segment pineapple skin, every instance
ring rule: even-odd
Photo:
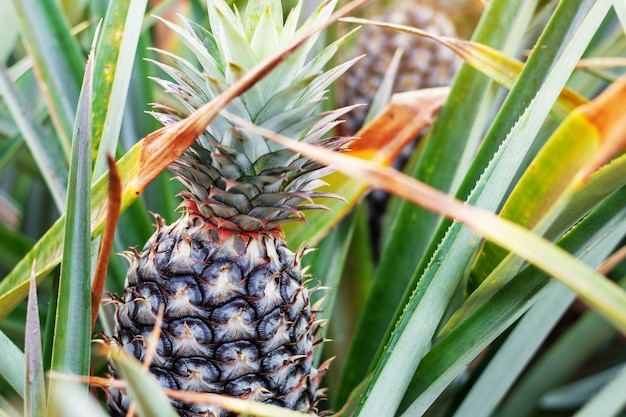
[[[167,227],[159,217],[156,231],[140,253],[127,251],[126,255],[131,263],[127,276],[128,284],[121,299],[116,300],[117,339],[122,348],[141,361],[145,357],[148,337],[156,322],[158,308],[162,305],[164,309],[162,329],[150,370],[164,388],[224,394],[240,398],[264,402],[304,412],[311,411],[317,388],[322,375],[312,366],[312,356],[315,315],[309,304],[309,291],[303,281],[300,263],[301,253],[290,252],[278,231],[242,233],[217,228],[197,214],[187,213],[176,222]],[[176,401],[172,403],[181,416],[199,416],[226,417],[234,414],[212,406]],[[114,416],[125,416],[130,403],[128,395],[112,389],[109,404]]]
[[[157,229],[140,253],[133,251],[125,253],[130,263],[124,294],[112,298],[116,307],[114,335],[111,341],[141,361],[147,358],[148,338],[155,326],[158,309],[163,306],[163,324],[150,370],[164,388],[221,394],[268,403],[308,413],[316,412],[316,393],[323,372],[312,365],[317,322],[309,300],[309,290],[301,268],[302,249],[292,253],[285,244],[281,224],[305,219],[302,211],[327,208],[314,202],[317,197],[338,198],[317,188],[325,184],[320,178],[333,171],[234,124],[225,115],[218,115],[199,138],[170,167],[187,190],[181,192],[182,218],[168,226],[157,216]],[[156,50],[167,59],[153,62],[169,79],[153,78],[173,100],[167,104],[154,104],[152,115],[164,125],[177,122],[220,93],[259,62],[304,31],[329,17],[338,0],[327,0],[298,27],[301,1],[283,23],[281,0],[250,0],[244,13],[235,12],[222,0],[207,1],[211,31],[183,18],[182,27],[165,21],[197,58],[197,64],[168,52]],[[325,71],[325,67],[346,37],[337,40],[308,60],[316,40],[314,36],[284,62],[226,107],[229,112],[286,136],[339,151],[351,138],[324,137],[351,108],[320,111],[329,86],[353,64],[352,60]],[[172,401],[180,416],[230,417],[234,414],[219,407]],[[114,416],[124,416],[132,401],[122,390],[110,389],[108,403]],[[115,364],[111,361],[111,373],[116,377]]]

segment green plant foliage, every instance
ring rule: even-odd
[[[625,115],[626,105],[615,102],[606,109],[593,99],[618,82],[626,67],[626,2],[609,0],[525,1],[415,0],[439,7],[467,31],[463,16],[481,14],[470,41],[478,43],[469,65],[462,65],[451,83],[448,98],[404,168],[406,174],[465,203],[488,211],[524,228],[504,237],[488,223],[474,229],[396,196],[382,210],[363,195],[367,178],[333,173],[325,190],[347,198],[329,203],[333,211],[316,213],[306,222],[284,227],[290,245],[316,245],[303,259],[315,301],[324,301],[317,317],[324,321],[313,360],[317,363],[336,357],[322,383],[329,397],[318,409],[340,411],[343,417],[582,416],[605,417],[625,414],[626,350],[622,322],[626,307],[619,304],[625,283],[626,207],[626,127],[617,122],[610,130],[608,118],[585,116],[586,103],[600,106],[600,114]],[[108,356],[91,341],[112,333],[113,309],[103,302],[95,329],[90,328],[90,287],[106,205],[106,156],[114,155],[125,185],[114,251],[143,246],[153,230],[151,211],[168,218],[175,217],[180,187],[165,170],[144,189],[132,182],[142,176],[142,139],[159,127],[147,113],[150,103],[167,101],[151,77],[167,77],[148,61],[166,59],[149,48],[156,47],[193,60],[178,38],[159,18],[177,22],[177,14],[206,27],[206,1],[64,1],[4,0],[0,2],[0,352],[0,416],[108,416],[104,402]],[[141,364],[116,351],[110,351],[142,417],[176,415],[157,383]],[[346,34],[356,29],[349,19],[334,26],[317,41],[348,59],[355,54]],[[122,289],[127,264],[113,253],[105,287],[115,293]],[[265,415],[300,415],[256,403],[250,410]],[[384,110],[391,82],[387,78],[374,108]],[[588,175],[580,175],[601,151],[610,155]],[[365,17],[384,2],[375,0],[353,16]],[[32,265],[38,286],[36,296],[29,292]],[[89,375],[100,398],[87,393]],[[304,0],[303,7],[312,12],[319,2]],[[259,51],[267,46],[262,39],[254,39]],[[330,95],[341,97],[341,82]],[[231,1],[244,11],[246,0]]]

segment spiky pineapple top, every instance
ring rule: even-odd
[[[184,206],[191,212],[199,214],[218,227],[239,231],[260,231],[273,229],[285,222],[302,219],[302,211],[323,207],[313,203],[313,198],[330,195],[313,191],[324,182],[319,179],[328,173],[329,169],[300,156],[252,132],[240,129],[224,116],[218,116],[192,146],[179,157],[171,167],[187,190],[182,193]],[[223,0],[215,0],[208,4],[210,31],[184,18],[182,27],[165,22],[194,54],[200,66],[167,52],[157,50],[171,61],[171,65],[154,61],[172,80],[154,79],[179,102],[174,106],[156,104],[153,114],[165,126],[187,116],[204,103],[213,99],[258,63],[293,39],[330,15],[337,0],[324,2],[298,29],[297,24],[302,6],[301,0],[283,23],[281,1],[250,0],[243,16],[230,8]],[[343,144],[342,139],[321,139],[336,124],[335,120],[349,110],[345,108],[322,113],[319,108],[328,86],[350,66],[351,61],[324,72],[324,68],[344,39],[340,39],[327,47],[312,60],[306,61],[317,40],[313,37],[263,79],[227,106],[227,111],[265,128],[295,139],[335,149]]]

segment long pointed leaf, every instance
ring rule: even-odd
[[[545,288],[532,306],[519,321],[482,373],[455,412],[453,417],[485,415],[491,415],[498,404],[511,387],[524,368],[575,298],[575,293],[559,283],[553,283]]]
[[[67,215],[64,231],[63,256],[59,286],[51,368],[58,372],[85,375],[89,373],[91,330],[90,320],[91,316],[90,294],[91,282],[91,233],[90,216],[91,194],[91,136],[92,62],[91,57],[87,64],[74,130],[66,211]],[[52,380],[50,386],[52,408],[55,407],[57,380]]]
[[[494,415],[500,417],[520,417],[529,416],[536,412],[536,407],[541,396],[551,389],[573,377],[579,368],[595,353],[608,344],[616,335],[615,329],[611,326],[595,312],[589,311],[582,316],[575,324],[568,329],[564,335],[543,354],[521,378]],[[626,279],[621,279],[620,284],[623,289],[626,285]]]
[[[107,415],[99,406],[95,399],[84,394],[84,390],[78,383],[63,381],[59,381],[57,385],[54,402],[56,408],[54,409],[55,415],[66,417],[82,417],[87,415],[91,417],[107,417]]]
[[[134,357],[130,357],[124,350],[113,349],[109,352],[116,365],[116,369],[120,372],[123,379],[127,381],[128,389],[134,404],[140,417],[162,416],[163,417],[175,417],[177,414],[161,387],[152,374],[139,362]]]
[[[522,162],[548,112],[557,98],[574,66],[610,7],[610,2],[594,2],[580,1],[578,5],[569,2],[567,6],[561,4],[539,41],[546,45],[562,45],[567,38],[577,39],[562,50],[556,48],[546,53],[533,53],[512,90],[504,103],[459,191],[459,195],[469,195],[469,203],[492,210],[496,210],[515,176],[515,170]],[[440,231],[448,230],[442,245],[435,249],[431,258],[427,252],[428,266],[424,273],[413,275],[418,291],[406,293],[409,301],[378,364],[370,390],[364,398],[362,405],[364,415],[386,414],[395,406],[393,400],[382,404],[375,399],[381,397],[398,399],[398,386],[408,386],[412,373],[425,353],[448,304],[465,273],[466,266],[472,261],[478,242],[474,235],[456,225],[445,230],[445,222]],[[513,232],[507,239],[521,238]],[[542,268],[549,267],[547,260],[540,263]],[[470,226],[477,232],[482,225]],[[406,360],[408,354],[412,358],[410,366]],[[550,246],[544,241],[542,245],[546,250]],[[528,260],[519,250],[515,252]],[[619,309],[617,299],[613,308]],[[498,242],[504,246],[511,242]],[[478,233],[489,239],[482,231]],[[394,387],[390,388],[392,378]],[[454,255],[454,262],[449,261]]]
[[[97,154],[93,171],[94,178],[99,178],[105,171],[107,167],[106,161],[107,155],[115,155],[125,109],[120,103],[126,103],[129,84],[146,6],[147,0],[119,0],[110,2],[102,29],[98,47],[94,62],[94,97],[98,104],[94,106],[93,125],[93,149]]]
[[[508,284],[492,298],[491,302],[484,304],[449,333],[442,338],[424,358],[413,378],[401,407],[404,416],[420,415],[429,408],[437,397],[470,363],[490,343],[503,332],[528,309],[534,300],[534,296],[545,284],[548,278],[534,267],[530,267],[521,272],[517,278]],[[626,189],[622,188],[619,192],[600,205],[593,213],[578,224],[573,231],[562,239],[560,246],[567,250],[580,256],[582,260],[596,266],[623,237],[626,232],[626,207],[621,203],[626,194]]]
[[[25,352],[27,361],[26,364],[26,387],[25,410],[24,415],[27,417],[36,417],[46,415],[45,389],[41,339],[41,331],[39,319],[38,300],[34,273],[30,281],[30,286],[26,324],[26,329]]]
[[[575,414],[575,417],[615,416],[619,416],[623,411],[626,406],[626,397],[623,396],[623,388],[626,384],[626,366],[624,366],[610,383],[608,384],[585,405],[579,412]]]
[[[422,258],[423,269],[435,248],[429,249],[430,238],[437,232],[439,237],[435,239],[438,244],[446,228],[437,229],[438,216],[420,207],[402,201],[389,228],[404,231],[394,234],[383,243],[383,251],[365,308],[370,314],[364,315],[359,324],[351,347],[341,385],[340,400],[345,400],[350,392],[365,376],[384,341],[385,335],[394,319],[394,311],[405,303],[401,301],[409,287],[414,286],[414,274]],[[412,173],[414,177],[440,190],[452,190],[456,188],[460,178],[473,158],[477,144],[482,138],[494,98],[494,90],[490,88],[492,81],[464,64],[454,81],[449,99],[443,107]],[[510,38],[526,30],[524,19],[519,19],[534,2],[520,2],[512,4],[505,1],[492,1],[474,36],[474,40],[499,48],[504,48]],[[467,125],[467,121],[472,121],[469,131],[458,127]],[[469,102],[481,104],[469,106],[464,104]]]

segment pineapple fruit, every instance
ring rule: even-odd
[[[369,105],[373,99],[390,65],[395,52],[400,49],[402,53],[393,86],[393,92],[401,92],[445,85],[449,84],[459,65],[459,60],[453,51],[431,40],[374,26],[367,26],[360,33],[354,46],[354,55],[365,55],[345,75],[341,101],[350,104],[361,103]],[[415,27],[437,35],[452,37],[458,37],[450,4],[440,5],[436,0],[410,0],[408,1],[396,1],[368,11],[366,18],[370,19]],[[351,112],[347,120],[347,129],[353,133],[360,129],[366,117],[368,107],[361,107]]]
[[[285,245],[282,223],[302,220],[304,210],[325,208],[313,202],[314,198],[336,196],[316,190],[329,169],[300,156],[254,133],[238,128],[225,117],[219,115],[206,130],[170,167],[187,190],[182,192],[182,218],[168,226],[158,215],[156,231],[142,250],[125,253],[130,263],[124,295],[112,297],[116,308],[116,326],[113,341],[141,361],[146,354],[148,336],[154,327],[159,307],[164,306],[162,329],[150,370],[164,388],[218,393],[308,412],[315,412],[316,393],[323,371],[315,368],[311,360],[317,326],[314,309],[310,305],[310,289],[301,264],[302,248],[294,253]],[[176,122],[219,94],[249,69],[301,33],[330,16],[337,0],[325,2],[297,29],[301,1],[283,22],[281,0],[250,0],[243,14],[233,10],[222,0],[208,1],[210,31],[188,20],[180,26],[165,22],[194,54],[199,66],[167,52],[159,51],[170,63],[154,62],[169,76],[169,80],[154,79],[175,99],[175,103],[155,105],[154,117],[165,125]],[[344,39],[340,39],[309,59],[316,39],[310,40],[247,92],[227,106],[227,111],[289,137],[339,150],[347,139],[324,137],[350,108],[320,111],[327,87],[353,63],[348,61],[324,73],[324,68]],[[181,416],[231,416],[230,412],[216,407],[175,401],[174,405]],[[111,389],[108,402],[114,415],[124,416],[131,403],[125,392]]]

